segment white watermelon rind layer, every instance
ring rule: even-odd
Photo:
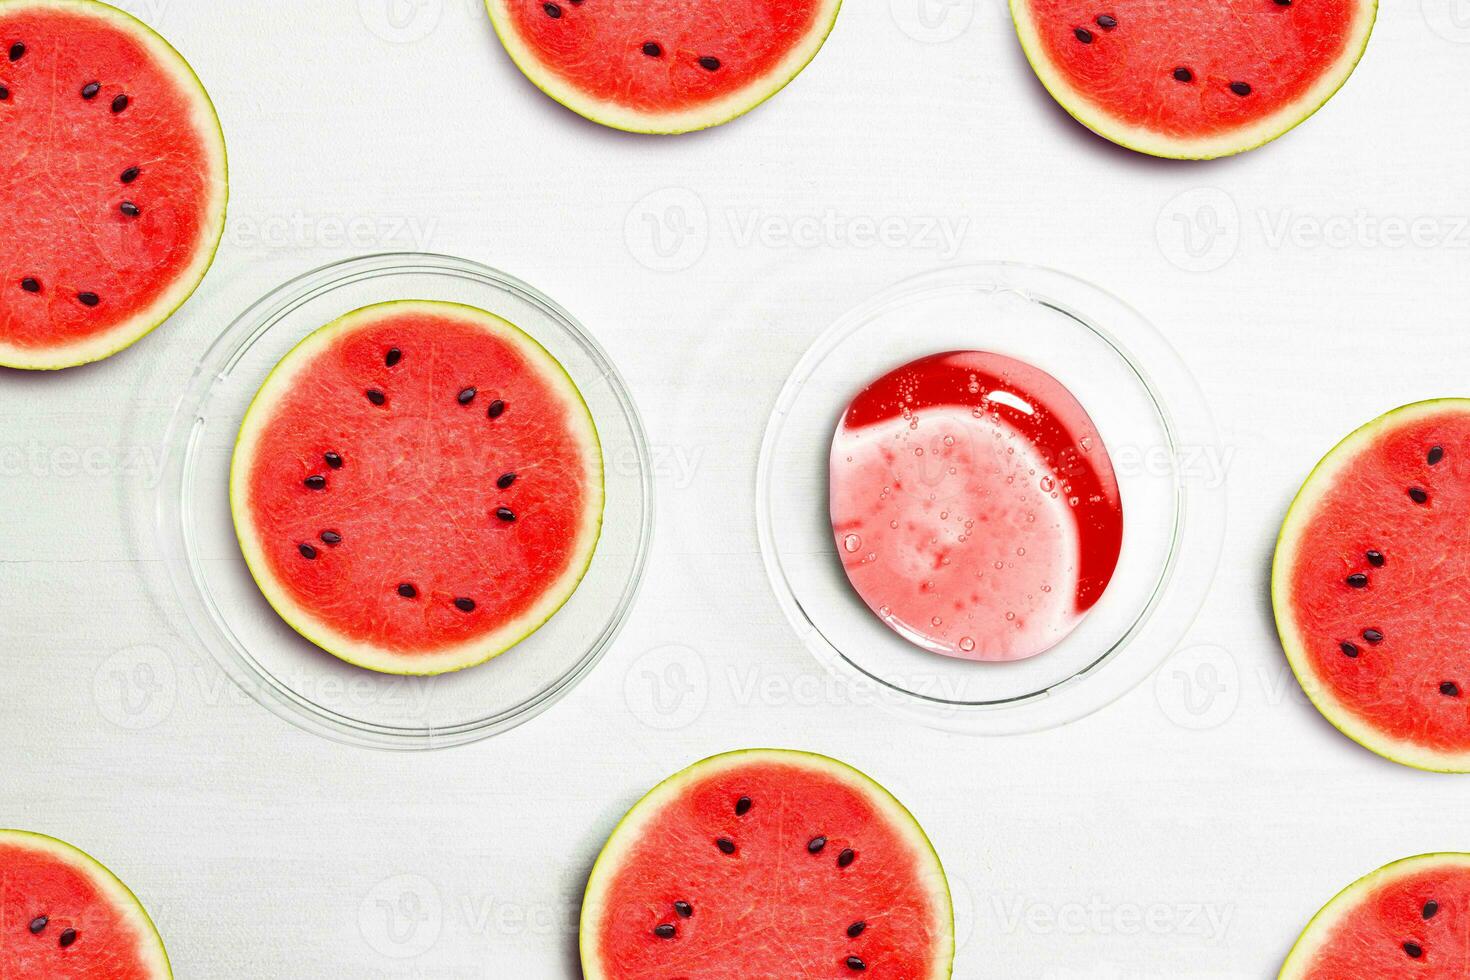
[[[1362,902],[1382,886],[1398,878],[1416,875],[1436,867],[1458,868],[1470,875],[1470,854],[1455,852],[1437,852],[1408,857],[1384,866],[1362,877],[1338,893],[1311,919],[1290,951],[1278,975],[1278,980],[1301,980],[1307,976],[1316,957],[1331,939],[1335,931],[1347,916],[1356,911]]]
[[[675,135],[720,126],[760,106],[792,82],[818,54],[835,25],[843,0],[823,0],[812,30],[770,72],[722,98],[681,111],[650,112],[589,96],[565,79],[526,42],[515,29],[508,8],[511,0],[485,0],[492,25],[516,67],[541,91],[565,107],[594,122],[628,132],[657,135]]]
[[[952,977],[955,941],[952,899],[941,860],[919,823],[907,809],[881,785],[854,767],[820,754],[787,749],[755,748],[726,752],[703,760],[665,779],[639,800],[616,826],[594,864],[584,895],[579,928],[579,944],[584,980],[610,980],[612,964],[604,962],[597,942],[603,917],[614,912],[606,897],[626,855],[634,848],[648,825],[690,786],[723,772],[753,764],[770,763],[803,768],[838,780],[865,796],[888,820],[888,824],[910,844],[936,914],[935,935],[940,937],[941,947],[934,950],[935,966],[929,977],[915,977],[910,980],[948,980]]]
[[[94,858],[72,845],[47,835],[15,829],[0,829],[0,842],[16,845],[23,849],[42,854],[72,868],[91,882],[110,902],[112,909],[124,922],[133,926],[141,940],[136,952],[140,961],[154,980],[171,980],[173,975],[163,940],[143,905],[132,891],[113,873]]]
[[[1403,765],[1435,772],[1470,772],[1470,752],[1444,753],[1406,740],[1389,736],[1358,716],[1333,693],[1329,685],[1314,673],[1290,597],[1296,551],[1319,502],[1337,483],[1338,474],[1387,430],[1438,415],[1470,415],[1470,398],[1445,398],[1417,402],[1397,408],[1363,425],[1340,442],[1313,469],[1289,509],[1279,535],[1272,567],[1271,594],[1278,634],[1289,663],[1301,687],[1320,712],[1344,735],[1375,753]]]
[[[106,331],[62,345],[46,347],[24,347],[0,341],[0,366],[26,370],[58,370],[101,360],[127,348],[169,319],[194,293],[213,262],[223,236],[228,202],[228,164],[223,130],[207,91],[186,59],[162,37],[131,14],[95,0],[0,0],[0,16],[28,10],[67,12],[96,17],[132,35],[147,46],[163,69],[170,71],[182,91],[192,96],[195,125],[208,156],[205,164],[214,175],[213,195],[205,211],[209,222],[201,231],[199,246],[190,264],[150,306]]]
[[[1072,84],[1047,54],[1031,11],[1029,0],[1010,0],[1012,16],[1023,51],[1044,87],[1068,114],[1098,135],[1133,151],[1164,158],[1203,160],[1233,155],[1257,148],[1286,134],[1321,109],[1349,80],[1365,51],[1377,17],[1377,0],[1358,0],[1359,15],[1340,59],[1300,98],[1250,125],[1199,138],[1177,137],[1116,119]]]
[[[283,357],[263,383],[245,413],[231,462],[230,502],[237,538],[249,569],[263,595],[284,621],[307,640],[346,662],[381,673],[418,676],[437,675],[476,666],[499,656],[538,630],[569,601],[589,569],[601,533],[605,493],[602,449],[594,421],[580,390],[562,365],[536,340],[505,319],[476,307],[439,301],[407,300],[376,304],[351,312],[313,332]],[[272,395],[289,390],[298,373],[320,352],[347,334],[387,317],[417,313],[449,317],[477,326],[514,345],[567,406],[568,426],[578,426],[586,465],[587,504],[578,533],[580,543],[561,578],[547,585],[541,599],[527,612],[487,634],[430,652],[405,654],[350,638],[297,602],[272,571],[259,543],[260,535],[247,505],[250,462],[271,415]]]

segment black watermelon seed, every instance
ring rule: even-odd
[[[408,598],[413,598],[417,596],[418,592],[415,586],[409,583],[402,583],[397,588],[397,592],[401,597]]]
[[[318,474],[313,474],[304,479],[304,485],[308,488],[314,490],[321,490],[325,488],[327,484],[325,476]]]
[[[77,295],[78,301],[84,305],[90,307],[96,307],[100,302],[100,298],[96,293],[90,292],[82,292]]]
[[[67,948],[74,944],[78,938],[78,932],[73,928],[68,928],[63,930],[59,937],[59,946],[62,948]]]
[[[711,72],[719,70],[722,64],[718,58],[707,56],[703,56],[698,59],[699,66]]]
[[[1285,7],[1287,6],[1291,6],[1294,0],[1274,0],[1276,5]]]
[[[386,400],[386,396],[382,391],[375,389],[370,389],[366,392],[366,396],[371,403],[377,406],[381,406],[385,404]]]
[[[1422,916],[1426,921],[1436,915],[1439,910],[1439,906],[1437,901],[1431,900],[1426,902],[1422,909]]]
[[[562,9],[557,4],[548,2],[543,4],[543,9],[548,17],[555,19],[562,17]]]
[[[392,348],[385,354],[385,364],[390,367],[397,365],[402,358],[402,353],[400,349],[396,348]]]
[[[455,607],[461,611],[466,613],[473,612],[476,607],[476,603],[472,599],[461,597],[454,600]]]
[[[25,291],[35,293],[39,292],[41,288],[39,281],[32,277],[26,277],[21,282],[21,286]]]
[[[1347,576],[1346,583],[1351,587],[1357,589],[1365,588],[1370,583],[1367,575],[1363,573],[1355,573]]]
[[[686,919],[692,917],[693,913],[693,907],[686,901],[677,901],[673,903],[674,909],[679,916]]]
[[[646,56],[656,58],[661,56],[663,52],[662,48],[658,43],[652,42],[648,42],[642,45],[642,51]]]
[[[508,472],[500,477],[497,481],[497,487],[502,490],[509,489],[515,482],[518,475],[512,472]]]
[[[505,507],[501,507],[496,510],[496,516],[501,522],[512,523],[516,521],[516,514],[510,509]]]
[[[1105,30],[1111,30],[1117,27],[1118,23],[1115,17],[1105,14],[1097,16],[1096,21],[1097,25]]]
[[[141,214],[141,210],[137,205],[130,201],[123,201],[120,206],[120,211],[125,215],[131,217],[137,217]]]
[[[319,552],[310,544],[303,543],[299,545],[299,551],[303,557],[309,560],[314,560]]]
[[[1187,83],[1192,81],[1194,77],[1192,72],[1189,68],[1180,66],[1173,71],[1173,77],[1178,81]]]
[[[1420,488],[1416,487],[1408,489],[1408,494],[1415,503],[1423,504],[1427,502],[1428,498],[1427,492]]]
[[[122,112],[128,107],[130,100],[128,96],[124,94],[120,94],[114,98],[111,104],[111,111],[116,114]]]
[[[1242,82],[1232,82],[1229,87],[1232,92],[1237,95],[1242,97],[1250,95],[1252,91],[1252,87],[1248,83]]]
[[[336,545],[341,543],[342,537],[338,532],[331,530],[323,530],[320,535],[320,539],[325,543],[329,545]]]
[[[20,42],[16,42],[9,48],[9,60],[13,62],[20,60],[25,54],[27,50],[26,45]]]
[[[130,184],[134,182],[140,174],[140,168],[135,166],[123,171],[120,177],[121,182],[125,184]]]
[[[1376,550],[1368,550],[1365,555],[1367,561],[1374,567],[1379,568],[1383,567],[1386,561],[1385,556],[1380,552]]]
[[[502,400],[496,398],[489,406],[487,412],[487,416],[492,419],[500,417],[506,410],[506,403]]]
[[[1364,630],[1362,635],[1364,640],[1372,644],[1376,644],[1381,643],[1384,638],[1382,632],[1376,629],[1370,628]]]
[[[1079,42],[1086,44],[1090,44],[1094,41],[1094,36],[1088,29],[1078,27],[1074,31],[1074,35]]]
[[[827,843],[827,838],[824,836],[817,836],[810,840],[807,845],[807,850],[812,854],[818,854],[824,849]]]
[[[855,851],[849,848],[840,852],[837,861],[838,868],[846,868],[852,864],[856,856]]]
[[[1423,953],[1423,948],[1419,944],[1412,942],[1404,942],[1403,949],[1408,956],[1416,959],[1422,957]]]
[[[727,855],[733,855],[736,850],[736,846],[734,842],[728,838],[719,838],[716,842],[718,849],[723,853]]]
[[[1427,462],[1431,465],[1436,465],[1444,459],[1445,452],[1443,448],[1439,446],[1435,446],[1428,451],[1427,458]]]
[[[1439,686],[1440,693],[1449,697],[1458,697],[1460,692],[1458,685],[1454,682],[1450,681],[1444,681]]]
[[[0,85],[0,101],[8,101],[10,97],[10,93],[9,89],[2,85]]]
[[[49,921],[48,916],[38,916],[30,921],[29,926],[29,931],[34,935],[40,934],[46,927]]]
[[[866,964],[861,958],[854,956],[848,956],[845,961],[846,966],[851,970],[855,972],[862,972],[866,970]]]
[[[1355,658],[1359,656],[1359,648],[1354,644],[1350,642],[1344,642],[1340,644],[1341,653],[1350,658]]]
[[[860,920],[851,924],[846,931],[846,935],[850,938],[858,938],[864,932],[867,927],[866,922]]]
[[[751,799],[747,796],[742,796],[737,802],[735,808],[735,812],[737,816],[742,816],[749,812],[753,804]]]
[[[469,387],[460,391],[457,397],[458,403],[462,405],[468,405],[473,401],[477,394],[477,389],[473,387]]]
[[[672,924],[665,923],[657,926],[654,930],[655,935],[661,938],[667,939],[674,938],[677,932],[676,927]]]
[[[85,85],[81,91],[81,96],[86,100],[91,100],[96,98],[100,91],[100,84],[97,82],[92,82]]]
[[[340,469],[343,465],[343,459],[339,454],[334,451],[329,451],[324,454],[324,461],[333,469]]]

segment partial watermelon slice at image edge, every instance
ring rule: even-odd
[[[1295,612],[1291,594],[1291,573],[1296,549],[1316,504],[1336,485],[1335,477],[1387,428],[1449,411],[1470,414],[1470,399],[1446,398],[1414,403],[1395,409],[1359,427],[1330,451],[1311,472],[1290,507],[1279,535],[1273,561],[1271,581],[1272,599],[1279,639],[1297,680],[1317,709],[1344,735],[1368,749],[1392,761],[1420,769],[1441,772],[1470,772],[1470,752],[1446,753],[1384,733],[1367,722],[1334,695],[1328,683],[1318,678],[1301,641],[1302,630]]]
[[[538,630],[569,601],[589,569],[601,534],[604,507],[603,457],[596,427],[584,398],[565,368],[529,334],[499,316],[470,306],[436,301],[405,300],[378,304],[353,311],[308,335],[280,361],[263,383],[245,413],[232,459],[230,479],[230,503],[238,540],[253,578],[268,602],[291,628],[320,648],[352,664],[383,673],[424,676],[442,674],[476,666],[502,654]],[[585,546],[560,581],[547,587],[541,600],[529,612],[463,644],[405,658],[341,633],[296,601],[274,574],[259,544],[259,533],[247,503],[248,466],[268,420],[274,393],[288,391],[297,374],[311,365],[312,357],[362,324],[374,322],[388,311],[410,313],[422,311],[432,315],[454,310],[475,320],[499,337],[516,345],[532,363],[544,369],[544,379],[557,385],[567,406],[579,406],[583,437],[596,473],[588,473],[588,491],[592,498],[579,531]]]
[[[1305,980],[1313,976],[1319,958],[1335,940],[1346,938],[1355,950],[1366,956],[1365,937],[1377,938],[1376,919],[1359,931],[1354,931],[1354,914],[1363,911],[1364,903],[1387,886],[1428,873],[1441,872],[1470,881],[1470,853],[1438,852],[1408,857],[1381,867],[1357,880],[1336,895],[1310,920],[1290,951],[1278,975],[1278,980]],[[1394,946],[1390,954],[1404,966],[1404,976],[1449,977],[1451,973],[1433,970],[1432,962],[1421,962],[1407,955],[1401,946]],[[1368,980],[1381,975],[1370,965],[1359,969],[1353,976]],[[1448,901],[1441,901],[1438,907],[1457,914],[1465,915],[1465,909],[1452,907]],[[1412,936],[1381,937],[1387,940],[1412,941]],[[1450,932],[1452,939],[1463,943],[1463,937]],[[1334,976],[1331,980],[1350,980],[1345,976]],[[1420,912],[1418,927],[1426,925]]]
[[[173,976],[165,946],[152,920],[135,894],[113,873],[94,858],[69,843],[41,834],[23,830],[0,829],[0,847],[16,848],[35,861],[34,873],[48,867],[60,867],[85,879],[109,905],[108,909],[124,929],[138,935],[139,942],[132,958],[125,949],[108,948],[96,959],[110,965],[109,976],[163,980]],[[71,914],[81,914],[84,910],[39,909],[7,909],[6,924],[20,928],[20,942],[33,938],[26,925],[34,915],[49,915],[53,921],[46,926],[55,935]],[[14,966],[8,946],[14,942],[11,935],[0,938],[0,976]],[[80,941],[64,951],[72,964],[83,963],[88,959],[88,946]],[[9,888],[26,881],[26,870],[12,863],[3,870],[11,881],[4,886]]]
[[[762,105],[793,81],[816,57],[836,24],[842,0],[822,0],[813,30],[800,39],[772,70],[747,85],[716,100],[665,112],[646,111],[585,93],[538,54],[532,45],[516,31],[509,5],[517,0],[484,0],[493,26],[514,64],[541,91],[565,107],[590,120],[609,127],[630,132],[655,135],[676,135],[722,125]]]
[[[181,90],[190,94],[194,101],[194,117],[209,154],[200,167],[212,174],[215,196],[209,208],[210,221],[200,234],[199,246],[186,270],[148,307],[102,333],[50,348],[23,347],[0,341],[0,366],[26,370],[59,370],[101,360],[129,347],[169,319],[195,292],[213,262],[223,236],[228,200],[228,163],[223,131],[216,111],[205,88],[190,64],[170,43],[142,21],[127,12],[95,0],[8,0],[0,4],[0,16],[33,11],[57,11],[96,17],[132,35],[152,52],[161,68],[173,74]]]
[[[770,763],[804,768],[837,780],[866,797],[930,868],[920,883],[940,918],[937,931],[943,938],[941,947],[934,950],[933,972],[910,980],[948,980],[953,974],[955,935],[953,903],[948,883],[937,851],[914,816],[897,798],[866,774],[845,763],[820,754],[788,749],[754,748],[727,752],[702,760],[665,779],[641,798],[616,825],[594,864],[584,894],[578,934],[584,980],[607,980],[618,975],[613,968],[618,965],[599,944],[603,921],[619,912],[608,903],[609,893],[621,869],[643,840],[643,832],[659,817],[664,808],[677,803],[686,792],[713,777],[752,764]]]
[[[1069,115],[1093,132],[1130,150],[1164,158],[1204,160],[1232,155],[1254,149],[1287,133],[1319,111],[1347,82],[1365,52],[1377,17],[1377,0],[1360,0],[1361,14],[1355,19],[1353,32],[1340,59],[1299,98],[1246,126],[1197,137],[1180,137],[1143,127],[1115,117],[1092,95],[1075,87],[1048,54],[1041,36],[1042,27],[1032,15],[1031,0],[1010,0],[1012,18],[1025,56],[1045,88]]]

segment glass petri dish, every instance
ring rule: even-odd
[[[846,314],[822,334],[794,370],[778,398],[765,434],[757,472],[757,520],[763,560],[780,605],[806,647],[848,687],[852,701],[876,704],[933,727],[976,734],[1008,734],[1048,728],[1081,718],[1113,701],[1145,679],[1180,641],[1202,603],[1217,565],[1224,532],[1224,456],[1202,392],[1174,350],[1142,316],[1110,293],[1060,272],[1008,262],[945,269],[901,282]],[[1094,421],[1117,473],[1124,511],[1124,535],[1119,565],[1105,594],[1071,634],[1050,650],[1027,660],[1003,663],[958,660],[925,651],[886,627],[849,584],[830,529],[827,474],[833,435],[851,397],[886,372],[929,354],[970,348],[1019,358],[1053,375],[1077,397]]]
[[[306,730],[339,741],[389,749],[426,749],[462,744],[500,733],[532,717],[569,691],[602,657],[627,618],[640,583],[652,536],[652,470],[643,426],[625,383],[600,347],[567,311],[529,285],[494,269],[457,258],[428,254],[386,254],[343,260],[285,283],[248,308],[208,349],[177,405],[165,436],[163,475],[156,494],[156,527],[170,582],[195,635],[234,682],[268,710]],[[590,569],[570,601],[542,628],[491,662],[435,678],[376,674],[341,661],[301,638],[276,615],[255,586],[236,541],[228,500],[228,473],[235,439],[246,408],[269,371],[301,338],[343,314],[377,302],[406,298],[460,302],[497,313],[528,332],[557,358],[576,382],[591,409],[602,442],[606,485],[604,526]]]

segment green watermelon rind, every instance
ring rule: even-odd
[[[531,83],[556,102],[595,123],[627,132],[652,135],[677,135],[723,125],[759,107],[797,78],[816,57],[835,27],[843,0],[824,0],[813,31],[774,69],[765,76],[712,103],[679,112],[646,112],[607,101],[585,97],[571,84],[561,78],[554,67],[542,61],[515,31],[505,7],[512,0],[484,0],[493,28],[513,62]]]
[[[1186,160],[1209,160],[1253,150],[1290,132],[1317,112],[1348,82],[1365,52],[1377,18],[1378,0],[1357,0],[1362,11],[1358,33],[1350,38],[1343,55],[1306,95],[1248,127],[1197,139],[1174,137],[1113,119],[1102,107],[1095,105],[1087,95],[1070,84],[1047,56],[1030,12],[1029,0],[1010,0],[1013,22],[1025,56],[1044,87],[1071,117],[1098,135],[1128,149],[1156,157]]]
[[[434,676],[474,667],[494,659],[529,637],[551,619],[571,598],[589,571],[601,534],[605,505],[605,472],[601,441],[589,406],[565,367],[537,340],[501,316],[464,304],[424,300],[397,300],[356,309],[315,330],[293,347],[269,373],[244,414],[231,461],[229,497],[236,536],[250,573],[269,604],[292,629],[318,647],[344,661],[376,672],[409,676]],[[295,368],[306,365],[305,354],[364,322],[390,312],[410,312],[416,308],[429,312],[465,314],[516,344],[531,362],[543,368],[542,378],[556,384],[569,409],[580,405],[581,414],[569,410],[571,418],[585,420],[589,502],[581,530],[587,545],[562,578],[529,613],[484,636],[431,653],[399,654],[356,641],[323,623],[296,602],[274,576],[254,539],[256,535],[245,502],[249,452],[253,447],[256,412],[265,412],[273,386],[288,383]]]
[[[1271,595],[1278,635],[1292,672],[1312,703],[1341,733],[1371,751],[1397,763],[1427,771],[1451,773],[1470,772],[1470,753],[1444,753],[1404,740],[1387,736],[1359,718],[1333,694],[1326,683],[1317,679],[1303,644],[1297,638],[1300,632],[1290,603],[1290,582],[1296,542],[1302,534],[1314,505],[1333,487],[1336,474],[1386,428],[1447,412],[1470,414],[1470,398],[1442,398],[1411,403],[1388,412],[1358,428],[1336,445],[1312,470],[1288,510],[1277,540],[1271,575]]]
[[[89,854],[69,843],[47,835],[24,830],[0,828],[0,841],[9,841],[26,849],[43,853],[81,872],[111,899],[114,910],[122,917],[134,925],[145,940],[151,936],[152,945],[138,949],[139,955],[152,970],[155,980],[171,980],[173,973],[163,940],[146,909],[131,889],[108,868]]]
[[[837,778],[869,797],[889,819],[892,826],[909,840],[921,864],[932,859],[932,866],[921,870],[921,878],[943,919],[940,930],[948,948],[936,951],[935,971],[929,977],[912,980],[948,980],[952,977],[955,952],[955,934],[952,896],[941,860],[931,841],[910,811],[883,786],[855,767],[821,754],[789,749],[751,748],[722,753],[697,762],[662,781],[637,801],[616,825],[595,862],[584,893],[579,926],[579,947],[584,980],[608,980],[610,973],[600,961],[597,942],[601,918],[607,910],[604,898],[625,850],[620,843],[626,839],[629,848],[636,844],[638,831],[659,813],[663,802],[676,798],[682,789],[724,768],[735,768],[744,763],[765,761],[808,768]]]
[[[101,334],[56,347],[20,347],[0,341],[0,367],[27,370],[60,370],[105,359],[136,343],[172,317],[196,291],[212,265],[224,236],[229,197],[227,148],[219,117],[204,85],[183,55],[148,25],[127,12],[96,0],[0,0],[0,14],[26,9],[61,10],[99,17],[129,32],[150,47],[164,69],[174,67],[181,89],[196,93],[195,119],[205,143],[218,154],[218,184],[211,210],[215,213],[211,228],[205,229],[194,262],[151,306]]]
[[[1357,902],[1385,883],[1399,877],[1417,873],[1437,865],[1459,866],[1470,873],[1470,853],[1454,852],[1433,852],[1404,858],[1381,867],[1360,878],[1340,891],[1321,908],[1308,923],[1289,952],[1278,975],[1278,980],[1301,980],[1307,976],[1313,959],[1346,916],[1357,908]]]

